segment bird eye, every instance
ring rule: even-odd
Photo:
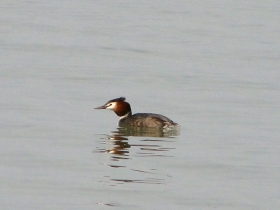
[[[113,104],[108,104],[107,107],[111,106]]]

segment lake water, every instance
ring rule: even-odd
[[[204,209],[280,209],[280,148],[279,144],[280,98],[280,5],[278,1],[175,1],[143,1],[139,2],[125,1],[23,1],[7,0],[1,3],[0,14],[1,25],[0,116],[0,151],[1,209]],[[92,109],[112,99],[125,95],[134,113],[147,112],[163,114],[181,125],[180,133],[169,136],[155,135],[144,136],[120,134],[117,128],[118,117],[112,111]]]

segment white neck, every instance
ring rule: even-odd
[[[120,120],[128,117],[131,113],[132,112],[129,112],[123,116],[120,117]]]

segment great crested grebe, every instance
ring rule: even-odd
[[[175,126],[178,130],[179,125],[163,115],[150,113],[142,113],[132,114],[131,108],[129,103],[125,101],[125,97],[121,97],[119,98],[113,99],[109,101],[105,104],[102,106],[94,108],[97,109],[104,109],[113,110],[120,118],[118,125],[120,127],[135,127],[156,128],[164,128],[162,129],[171,128],[175,128]]]

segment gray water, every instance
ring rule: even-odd
[[[1,209],[222,209],[280,209],[279,129],[280,108],[280,38],[280,5],[278,1],[143,1],[139,2],[125,1],[11,1],[2,1],[0,11],[1,49],[0,88],[1,92],[0,109],[0,153],[1,179],[0,204]],[[161,113],[181,125],[180,133],[163,137],[157,136],[118,135],[117,128],[118,117],[112,112],[92,109],[111,99],[125,95],[134,113],[141,112]]]

